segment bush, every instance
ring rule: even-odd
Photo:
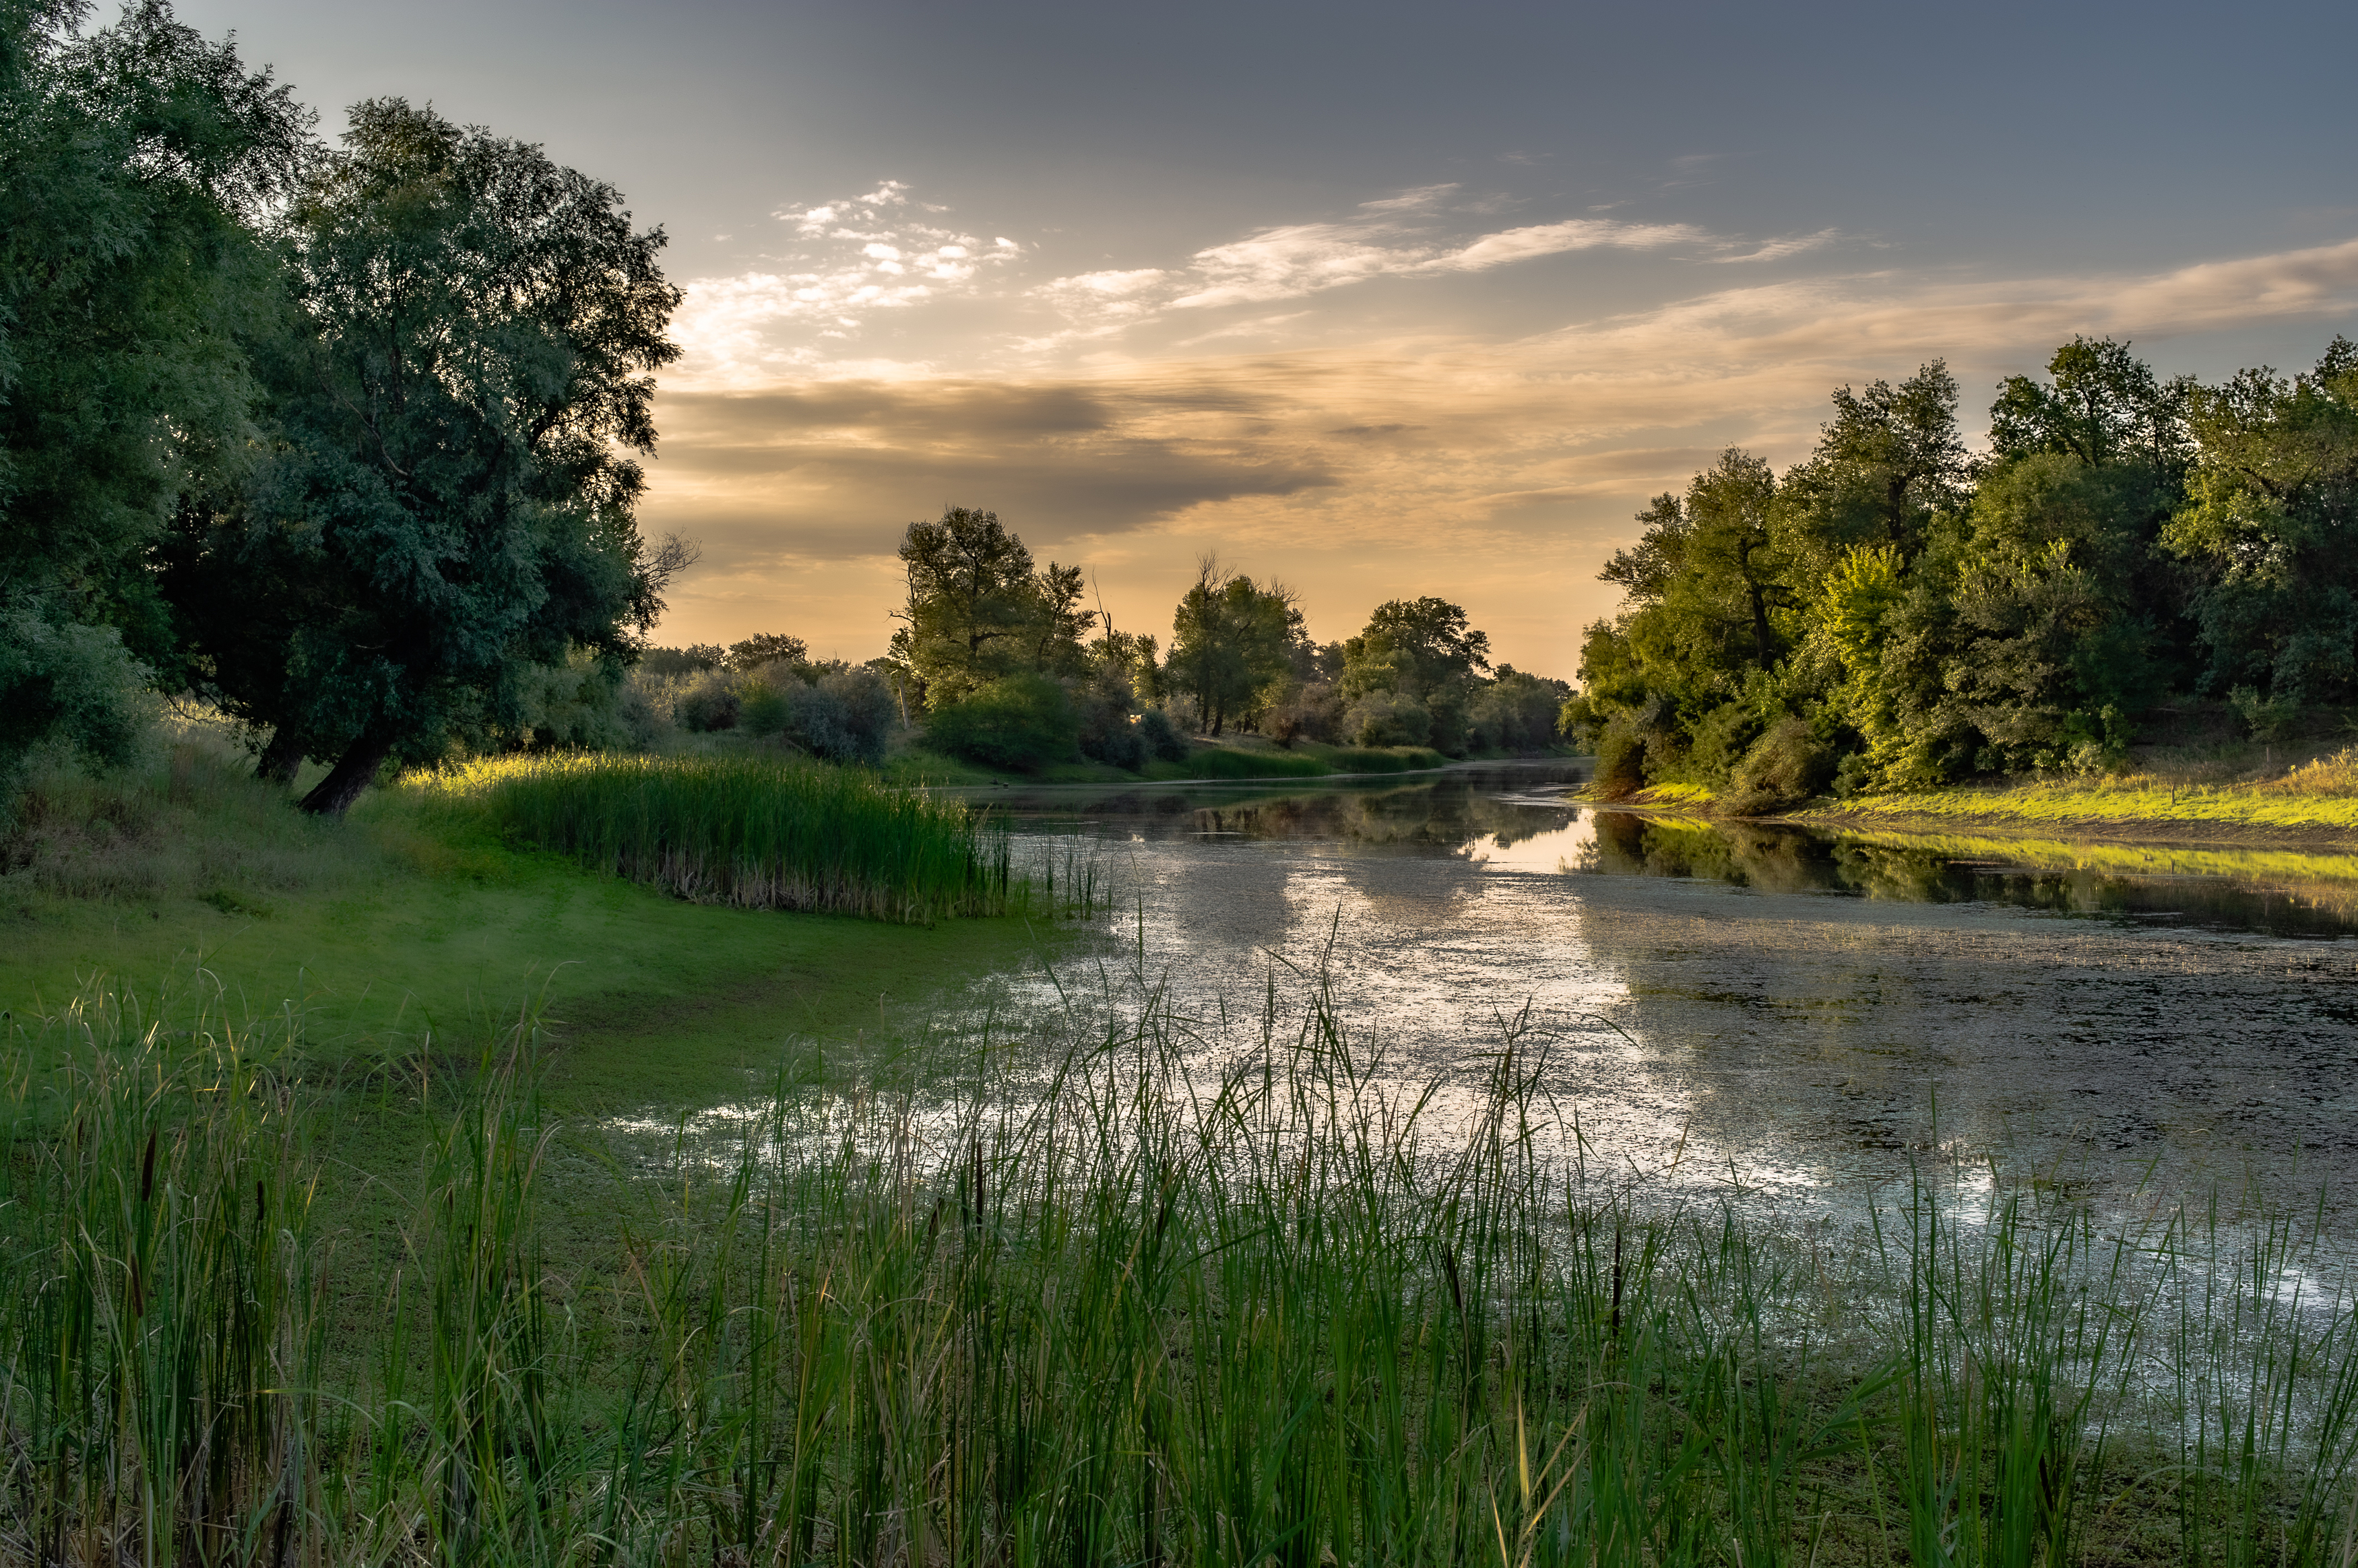
[[[1833,750],[1816,740],[1806,721],[1790,716],[1777,722],[1745,753],[1733,771],[1730,792],[1722,804],[1732,815],[1749,816],[1798,805],[1825,791],[1834,781],[1837,759]]]
[[[1369,693],[1352,705],[1344,717],[1343,729],[1346,737],[1356,745],[1368,747],[1428,744],[1433,733],[1431,711],[1416,698],[1386,690]]]
[[[1596,764],[1593,777],[1593,792],[1598,798],[1610,800],[1624,798],[1645,786],[1646,738],[1627,716],[1618,716],[1607,723],[1598,734],[1596,741]]]
[[[1185,762],[1192,748],[1161,708],[1151,708],[1141,714],[1136,728],[1141,739],[1155,759],[1177,762]]]
[[[734,729],[740,721],[741,704],[734,677],[718,668],[700,676],[677,697],[674,717],[680,727],[692,732],[709,732]]]
[[[1120,726],[1109,728],[1096,734],[1083,733],[1081,750],[1085,757],[1133,772],[1142,771],[1150,757],[1150,747],[1135,725],[1125,721]]]
[[[1079,724],[1068,693],[1061,684],[1046,676],[1022,674],[992,683],[963,700],[938,708],[926,719],[926,742],[937,751],[991,766],[1026,772],[1050,762],[1076,759]]]
[[[1134,772],[1143,769],[1151,752],[1130,714],[1134,690],[1127,675],[1118,668],[1100,668],[1076,693],[1080,751],[1085,757]]]
[[[1303,685],[1272,708],[1261,725],[1261,731],[1288,748],[1300,740],[1332,741],[1339,736],[1344,718],[1344,705],[1332,682],[1317,681]]]

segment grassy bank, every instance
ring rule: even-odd
[[[1933,790],[1821,798],[1772,819],[1921,832],[1952,832],[1980,827],[2199,843],[2336,847],[2358,843],[2358,748],[2348,748],[2288,767],[2270,770],[2201,762],[2158,765],[2110,775],[1959,784]],[[1666,782],[1603,805],[1705,817],[1720,815],[1714,792],[1702,785]]]
[[[511,842],[484,816],[398,790],[371,795],[341,823],[307,818],[246,773],[250,764],[198,736],[103,781],[59,771],[40,775],[0,864],[0,1007],[22,1019],[53,1010],[95,975],[152,999],[218,985],[242,1012],[303,1015],[305,1053],[365,1073],[372,1064],[447,1055],[471,1061],[476,1044],[535,1008],[554,1045],[547,1090],[567,1106],[706,1103],[743,1092],[747,1071],[767,1071],[800,1041],[824,1039],[848,1062],[894,1049],[906,1009],[975,978],[1033,962],[1054,933],[1039,921],[971,918],[913,927],[831,914],[779,914],[685,902],[655,888],[588,872],[568,856]]]
[[[1352,1023],[1323,991],[1215,1042],[1152,999],[1083,1020],[1049,1056],[989,1039],[946,1096],[821,1095],[789,1081],[707,1137],[647,1140],[555,1120],[532,1093],[533,1037],[519,1030],[429,1101],[437,1130],[382,1271],[334,1249],[340,1172],[309,1146],[313,1088],[277,1071],[273,1024],[195,1016],[137,1029],[124,998],[92,995],[16,1043],[0,1293],[0,1555],[13,1561],[890,1563],[2346,1563],[2358,1381],[2348,1300],[2287,1286],[2320,1265],[2293,1218],[2165,1206],[2129,1222],[2026,1190],[1961,1201],[1934,1173],[1847,1249],[1787,1241],[1716,1206],[1648,1210],[1555,1161],[1530,1040],[1507,1031],[1474,1119],[1443,1129],[1376,1086]],[[549,1210],[566,1184],[602,1167],[609,1247],[577,1258],[550,1247]]]
[[[2104,834],[2159,833],[2177,838],[2229,841],[2358,841],[2358,749],[2347,749],[2267,777],[2222,780],[2180,773],[2141,772],[2082,780],[2027,781],[1991,786],[1963,785],[1938,791],[1855,796],[1794,815],[1800,818],[1864,823],[1909,821],[2005,825],[2036,829],[2062,827]]]

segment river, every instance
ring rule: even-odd
[[[1591,1173],[1658,1193],[1732,1193],[1749,1205],[1804,1212],[1886,1190],[1925,1163],[2036,1179],[2106,1199],[2255,1185],[2276,1201],[2340,1200],[2358,1175],[2358,860],[2346,858],[1907,838],[1661,820],[1568,801],[1582,764],[1537,762],[1318,785],[1152,785],[977,791],[1036,850],[1091,855],[1112,874],[1121,907],[1097,921],[1103,940],[1063,962],[1065,992],[1144,978],[1208,1021],[1258,1009],[1270,985],[1293,997],[1324,967],[1347,1012],[1400,1085],[1439,1084],[1436,1116],[1466,1102],[1518,1015],[1552,1105]],[[1019,985],[1018,1003],[1045,1004],[1049,989]]]

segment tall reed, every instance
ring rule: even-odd
[[[185,1037],[92,998],[19,1042],[0,1313],[0,1558],[11,1562],[709,1563],[1767,1564],[1850,1562],[2020,1565],[2127,1561],[2348,1566],[2358,1379],[2347,1298],[2311,1299],[2319,1227],[2176,1211],[2128,1227],[2026,1190],[1972,1206],[1924,1181],[1847,1262],[1765,1229],[1722,1203],[1660,1209],[1585,1180],[1547,1107],[1545,1042],[1520,1020],[1502,1030],[1472,1119],[1442,1123],[1433,1096],[1394,1093],[1390,1067],[1322,982],[1294,1009],[1275,992],[1233,1031],[1183,1015],[1158,993],[1068,1015],[1064,1044],[986,1036],[931,1096],[832,1090],[789,1076],[714,1134],[611,1134],[610,1165],[565,1156],[613,1227],[567,1254],[550,1242],[557,1155],[594,1130],[557,1127],[535,1098],[528,1016],[438,1109],[408,1226],[354,1344],[323,1346],[320,1227],[300,1197],[334,1175],[306,1151],[285,1080],[219,1022]]]
[[[409,776],[406,786],[431,800],[476,809],[512,840],[567,853],[590,868],[662,887],[690,900],[762,908],[832,911],[902,922],[1001,914],[1022,903],[1026,890],[1013,872],[1006,826],[957,802],[883,784],[862,771],[781,759],[586,754],[487,759]]]

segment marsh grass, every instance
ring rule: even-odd
[[[2029,1190],[1972,1205],[1928,1175],[1842,1252],[1783,1237],[1717,1202],[1664,1209],[1584,1179],[1543,1094],[1545,1044],[1516,1020],[1503,1027],[1473,1119],[1441,1124],[1431,1094],[1403,1092],[1325,985],[1222,1030],[1159,997],[1092,1012],[1061,1046],[990,1032],[937,1094],[834,1091],[790,1072],[723,1136],[611,1142],[603,1245],[568,1255],[551,1244],[562,1129],[533,1093],[537,1026],[528,1015],[443,1091],[394,1256],[359,1286],[364,1320],[330,1333],[322,1279],[369,1263],[328,1250],[337,1173],[309,1150],[302,1091],[271,1065],[295,1020],[233,1031],[214,1011],[171,1028],[101,991],[16,1041],[0,1325],[0,1558],[24,1563],[2050,1563],[2093,1562],[2348,1564],[2353,1428],[2350,1303],[2311,1292],[2323,1220],[2166,1209],[2126,1226]]]
[[[1022,906],[1025,890],[1014,874],[1006,826],[957,802],[889,785],[859,770],[751,756],[667,757],[587,754],[493,758],[409,775],[404,788],[423,800],[479,814],[512,841],[564,853],[591,869],[661,887],[693,901],[760,908],[828,911],[921,925],[951,916],[1000,914]]]

